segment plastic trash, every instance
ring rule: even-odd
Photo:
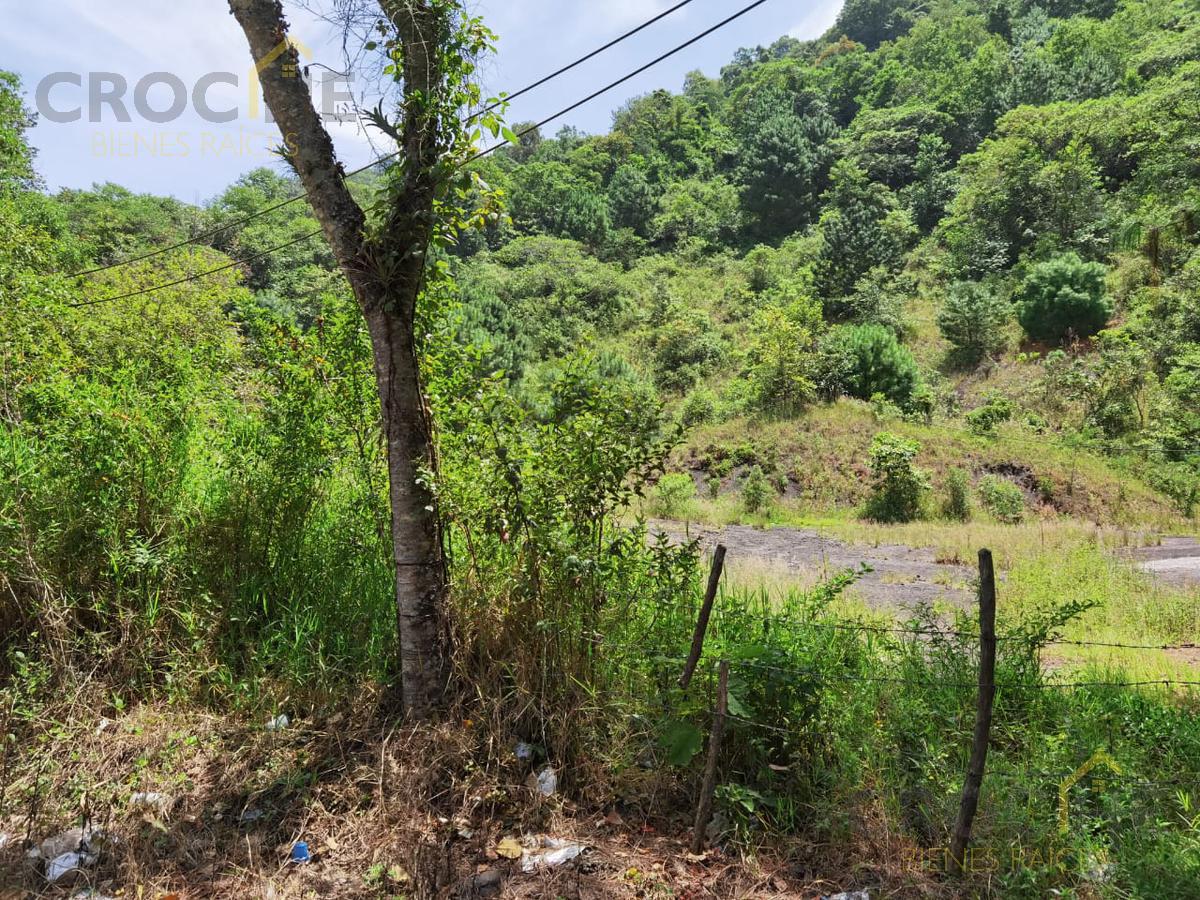
[[[534,839],[536,849],[526,849],[522,855],[521,868],[524,873],[533,872],[540,868],[548,868],[561,865],[581,855],[587,846],[577,842],[542,835]]]
[[[5,833],[0,833],[0,852],[11,842],[11,836]]]
[[[44,840],[35,849],[30,851],[30,856],[35,855],[45,860],[50,860],[71,852],[80,851],[90,854],[98,853],[102,846],[111,840],[110,836],[102,829],[90,825],[85,828],[75,827],[66,830]]]
[[[37,846],[37,851],[40,857],[49,860],[70,852],[79,850],[81,846],[91,835],[91,830],[74,827],[44,840]]]
[[[173,802],[170,796],[157,792],[135,792],[130,799],[130,805],[135,808],[149,810],[164,815],[168,812]]]
[[[279,731],[289,727],[290,721],[286,714],[280,714],[268,721],[265,727],[267,731]]]
[[[546,766],[537,775],[536,780],[537,790],[544,796],[551,796],[556,792],[558,783],[557,778],[557,774],[554,768],[550,766]]]
[[[534,754],[534,748],[532,744],[522,741],[518,741],[514,748],[514,754],[517,759],[522,760],[531,760]]]
[[[823,897],[822,900],[870,900],[868,891],[862,890],[863,891],[843,892]]]
[[[524,850],[520,842],[515,837],[504,837],[496,846],[495,851],[498,856],[509,859],[516,859],[522,857]]]
[[[45,876],[47,881],[52,884],[56,883],[68,876],[80,873],[85,869],[95,864],[98,858],[95,854],[84,851],[72,851],[58,855],[47,862]]]
[[[298,841],[292,846],[290,857],[290,862],[298,864],[304,864],[310,862],[310,852],[307,842],[303,841]]]
[[[27,861],[35,868],[41,861],[45,863],[44,876],[49,883],[68,882],[75,876],[98,861],[101,849],[110,838],[103,830],[90,825],[85,828],[75,827],[43,840],[38,847],[30,849],[26,854]]]
[[[252,808],[248,808],[242,812],[239,818],[239,823],[246,825],[256,822],[262,818],[264,814],[260,809]]]

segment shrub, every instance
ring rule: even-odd
[[[721,485],[721,478],[715,474],[709,476],[705,481],[709,498],[714,500],[718,497]]]
[[[968,430],[977,435],[989,435],[993,433],[996,425],[1011,419],[1015,409],[1014,404],[1008,398],[994,394],[985,404],[967,413],[965,419]]]
[[[685,473],[667,473],[660,478],[654,488],[652,503],[655,513],[668,518],[677,516],[696,495],[695,486],[692,477]]]
[[[969,521],[971,517],[971,506],[969,493],[970,483],[970,476],[966,471],[960,468],[954,468],[948,474],[944,485],[945,493],[942,505],[942,513],[945,518],[957,521]]]
[[[715,415],[716,407],[716,400],[714,394],[709,390],[701,388],[691,393],[682,405],[680,417],[682,423],[686,428],[712,421]]]
[[[1011,317],[1011,308],[1009,303],[988,286],[973,282],[957,282],[949,286],[944,304],[937,314],[937,324],[942,334],[954,347],[953,358],[958,362],[970,365],[1003,348],[1005,340],[1004,327]]]
[[[1150,469],[1147,479],[1151,486],[1171,499],[1179,513],[1188,518],[1192,517],[1200,500],[1200,481],[1195,470],[1185,464],[1179,463],[1161,463]]]
[[[707,316],[696,310],[677,307],[672,309],[673,316],[655,331],[653,364],[656,382],[660,388],[681,391],[691,387],[697,380],[714,370],[724,357],[725,349],[720,336]]]
[[[742,499],[745,510],[750,513],[754,513],[763,509],[768,505],[770,497],[770,487],[763,471],[760,466],[754,465],[749,470],[743,483],[742,494]]]
[[[868,462],[872,478],[871,492],[865,511],[867,518],[880,522],[908,522],[920,517],[923,500],[928,487],[928,476],[913,464],[921,445],[886,432],[881,432],[875,438],[870,449]]]
[[[844,394],[868,401],[877,393],[901,407],[908,407],[919,380],[917,366],[910,352],[899,343],[894,333],[879,324],[841,326],[830,331],[821,343],[818,380],[827,396]]]
[[[932,425],[933,418],[937,402],[937,396],[932,388],[924,383],[918,384],[913,393],[909,409],[909,417],[922,422],[926,425]]]
[[[810,379],[815,336],[821,327],[821,305],[810,298],[798,296],[785,306],[772,305],[761,310],[755,315],[752,325],[748,378],[759,406],[785,414],[794,414],[812,398],[813,385]]]
[[[1028,335],[1037,340],[1060,342],[1069,336],[1087,337],[1095,334],[1105,326],[1112,311],[1110,302],[1105,295],[1105,267],[1099,263],[1082,261],[1076,254],[1066,253],[1033,265],[1022,281],[1017,292],[1019,321]]]
[[[1025,506],[1024,495],[1019,487],[1004,479],[993,475],[988,475],[981,480],[979,488],[980,499],[985,508],[1000,522],[1011,524],[1019,523],[1024,518]]]
[[[876,392],[870,399],[870,405],[873,416],[878,421],[884,421],[890,419],[900,418],[902,414],[900,408],[890,401],[884,394]]]

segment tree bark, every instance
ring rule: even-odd
[[[449,676],[444,615],[447,581],[434,497],[417,475],[432,463],[432,432],[423,397],[413,331],[417,298],[423,287],[426,253],[432,232],[435,186],[431,172],[438,155],[431,121],[412,100],[438,84],[437,55],[424,44],[435,41],[435,18],[427,2],[379,2],[405,45],[402,183],[394,195],[378,240],[368,241],[364,233],[366,216],[348,190],[330,138],[311,100],[295,50],[288,47],[258,73],[265,99],[283,135],[286,152],[303,185],[315,215],[365,317],[372,345],[387,449],[399,649],[404,710],[413,717],[428,718],[442,702]],[[287,25],[280,0],[229,0],[230,10],[245,33],[255,62],[266,59],[287,39]]]

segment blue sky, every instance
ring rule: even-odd
[[[42,119],[32,134],[39,170],[50,189],[90,186],[94,182],[112,181],[138,191],[171,194],[191,203],[211,198],[242,173],[262,164],[278,166],[266,148],[278,142],[278,131],[261,117],[251,118],[247,93],[249,55],[244,38],[222,0],[174,0],[168,4],[141,0],[52,0],[25,6],[19,16],[9,18],[1,64],[21,74],[31,107],[37,82],[54,72],[82,73],[82,87],[62,82],[49,93],[50,104],[62,111],[82,107],[81,120],[67,124]],[[477,0],[477,10],[500,37],[498,54],[485,65],[485,84],[492,92],[517,89],[673,4],[671,0]],[[687,72],[697,68],[714,77],[738,47],[766,44],[787,33],[805,39],[822,33],[835,19],[841,0],[771,0],[731,25],[567,117],[563,123],[594,133],[608,130],[612,111],[628,98],[661,87],[678,90]],[[540,119],[711,25],[744,5],[745,0],[693,0],[692,4],[594,60],[515,102],[508,113],[511,122]],[[189,90],[207,72],[235,72],[240,85],[216,85],[207,93],[212,109],[238,109],[237,119],[223,125],[206,122],[189,104],[179,118],[157,124],[143,120],[133,108],[133,88],[139,80],[153,72],[170,72]],[[87,121],[88,72],[117,72],[129,85],[126,101],[132,120],[123,124],[106,105],[97,121]],[[312,60],[341,69],[340,39],[331,28],[287,3],[294,34],[312,50]],[[348,124],[331,128],[340,158],[352,169],[375,155],[362,129]],[[162,110],[171,104],[170,88],[159,83],[145,97],[150,106]]]

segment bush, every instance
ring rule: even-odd
[[[813,385],[810,379],[812,367],[812,352],[822,321],[820,304],[810,298],[798,296],[785,306],[772,305],[761,310],[755,315],[752,325],[748,378],[759,407],[789,415],[794,414],[813,397]]]
[[[869,401],[873,417],[878,421],[882,422],[891,419],[901,418],[902,414],[902,410],[881,393],[877,393],[871,396]]]
[[[954,346],[953,359],[963,364],[973,365],[985,357],[1003,348],[1005,342],[1004,327],[1011,317],[1011,308],[1009,303],[986,285],[972,282],[956,282],[948,288],[945,301],[937,316],[937,324],[944,337]]]
[[[1011,419],[1015,409],[1014,404],[1006,397],[996,395],[989,398],[985,404],[967,413],[965,419],[968,430],[977,435],[989,435],[993,433],[996,426],[1001,423]]]
[[[960,468],[954,468],[948,474],[944,485],[945,493],[942,505],[942,513],[945,518],[957,521],[969,521],[971,517],[971,506],[969,493],[970,483],[970,476],[966,471]]]
[[[714,394],[709,390],[701,388],[691,393],[683,403],[680,413],[681,422],[686,428],[712,421],[715,415],[716,407],[716,400]]]
[[[1105,326],[1112,312],[1111,304],[1105,294],[1105,266],[1095,262],[1083,262],[1076,254],[1067,253],[1033,265],[1022,281],[1017,292],[1019,321],[1028,335],[1037,340],[1060,342],[1069,337],[1087,337],[1095,334]]]
[[[660,478],[654,488],[652,505],[656,514],[668,518],[677,516],[696,495],[695,486],[692,477],[685,473],[667,473]]]
[[[714,474],[709,476],[705,482],[708,493],[709,499],[716,499],[719,494],[722,482],[720,477]]]
[[[911,521],[920,517],[925,494],[928,489],[928,476],[913,463],[920,448],[919,444],[882,431],[875,438],[870,449],[868,462],[871,473],[871,493],[865,509],[866,517],[875,521],[889,523]]]
[[[713,371],[726,354],[721,337],[707,316],[697,310],[678,307],[671,310],[674,315],[655,331],[653,363],[655,381],[659,387],[668,390],[686,390],[702,377]]]
[[[761,466],[755,465],[749,469],[744,481],[742,491],[742,499],[745,510],[750,513],[755,513],[761,511],[768,505],[770,498],[770,487]]]
[[[998,521],[1009,524],[1019,523],[1024,518],[1025,506],[1024,495],[1019,487],[1004,479],[993,475],[988,475],[982,479],[979,488],[980,498],[983,505]]]
[[[818,379],[823,391],[829,396],[844,394],[868,401],[877,393],[904,409],[909,406],[919,380],[917,366],[910,352],[899,343],[894,333],[880,324],[841,326],[830,331],[821,343]]]
[[[918,385],[913,393],[909,409],[909,418],[922,422],[926,425],[932,425],[935,410],[937,403],[937,396],[932,388],[924,382]]]

